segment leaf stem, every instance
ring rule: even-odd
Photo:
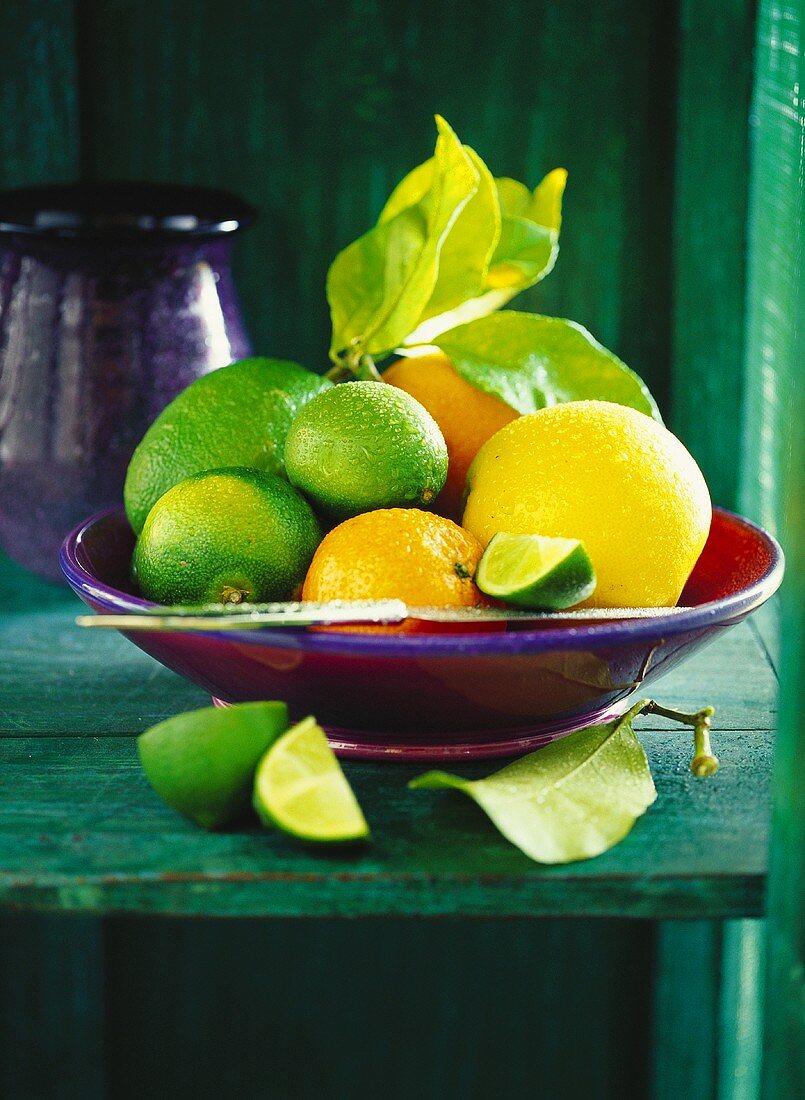
[[[352,368],[359,380],[369,380],[379,382],[383,380],[375,365],[373,358],[366,354],[361,356],[356,368]]]
[[[719,760],[712,750],[710,739],[711,720],[715,709],[711,706],[707,706],[694,713],[687,713],[665,707],[649,699],[646,706],[642,708],[646,713],[654,713],[694,728],[694,747],[695,754],[690,766],[692,772],[698,778],[704,778],[715,774],[719,767]]]
[[[344,363],[339,361],[332,366],[324,375],[325,378],[335,383],[341,382],[352,376],[352,372],[348,366]]]
[[[360,345],[357,346],[341,358],[326,372],[325,377],[336,384],[353,378],[361,380],[382,381],[381,376],[376,367],[373,358],[361,351]]]

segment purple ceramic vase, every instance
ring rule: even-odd
[[[233,232],[254,220],[251,207],[225,192],[183,186],[113,183],[38,187],[0,192],[0,545],[14,559],[43,576],[59,579],[58,549],[65,535],[83,515],[120,501],[128,459],[145,430],[167,403],[197,377],[251,353],[232,279],[230,260]]]

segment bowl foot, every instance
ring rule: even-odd
[[[552,722],[543,722],[530,727],[494,731],[486,730],[424,735],[349,729],[324,725],[330,746],[339,758],[350,759],[432,763],[442,761],[473,760],[520,755],[534,750],[589,725],[608,722],[624,713],[631,701],[629,697],[596,712]],[[228,703],[213,696],[214,706],[227,707]]]

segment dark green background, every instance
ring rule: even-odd
[[[569,170],[560,259],[553,275],[519,302],[581,322],[644,377],[704,467],[717,503],[736,500],[744,320],[747,172],[755,6],[751,0],[709,0],[646,4],[635,0],[511,0],[499,5],[441,0],[298,0],[289,4],[256,0],[98,0],[71,5],[60,0],[5,0],[0,34],[5,49],[1,92],[0,171],[7,185],[59,178],[145,178],[229,186],[258,206],[261,220],[238,244],[237,266],[250,329],[257,349],[323,368],[330,339],[324,276],[334,254],[367,228],[398,178],[433,150],[435,110],[441,112],[495,170],[533,184],[558,164]]]
[[[792,56],[781,45],[802,27],[801,5],[743,1],[513,0],[496,5],[434,0],[148,0],[6,0],[0,11],[0,182],[9,185],[61,179],[145,178],[227,185],[260,207],[260,223],[239,241],[236,266],[255,349],[323,367],[329,333],[323,279],[334,253],[366,228],[398,177],[429,154],[437,109],[496,171],[533,183],[559,164],[570,171],[560,257],[555,273],[529,296],[531,307],[579,320],[648,380],[667,417],[703,466],[717,503],[744,507],[782,531],[788,522],[780,476],[788,445],[797,351],[785,320],[802,304],[788,295],[797,248],[796,123],[777,109],[790,93]],[[0,921],[0,1096],[13,1098],[101,1096],[158,1096],[615,1097],[642,1095],[687,1100],[756,1096],[759,926],[586,921],[298,923],[56,920],[19,914]],[[789,902],[771,922],[782,974],[798,916],[789,899],[802,868],[794,856],[777,860],[773,889]],[[781,787],[780,820],[795,838],[794,791]],[[779,1065],[794,1047],[776,1039]]]

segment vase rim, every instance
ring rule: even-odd
[[[74,239],[116,242],[215,237],[233,233],[252,224],[257,216],[254,207],[232,193],[224,190],[184,184],[125,181],[47,184],[0,190],[0,233],[51,239]]]

